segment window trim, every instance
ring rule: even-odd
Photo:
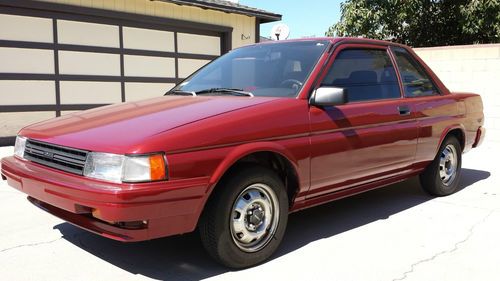
[[[388,45],[371,44],[369,45],[362,43],[341,42],[335,49],[331,55],[318,80],[314,88],[315,89],[319,88],[322,84],[328,74],[336,59],[341,52],[345,50],[384,50],[389,58],[396,74],[396,78],[398,79],[399,93],[399,97],[388,98],[380,99],[362,100],[356,101],[349,101],[343,105],[364,103],[368,103],[386,101],[390,101],[397,100],[405,98],[404,93],[402,87],[402,81],[400,78],[398,69],[395,60],[393,60],[392,54],[390,50]]]
[[[388,46],[388,50],[394,58],[394,63],[400,80],[401,90],[403,98],[422,98],[427,97],[442,96],[443,94],[441,90],[437,85],[433,78],[422,64],[416,59],[414,55],[405,48],[398,46]],[[428,78],[432,85],[436,90],[433,94],[429,95],[419,96],[407,96],[406,93],[403,79],[400,72],[398,63],[397,62],[396,49],[402,50],[404,54],[405,52],[411,61],[416,64],[416,69],[424,74]]]

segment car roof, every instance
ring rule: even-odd
[[[334,44],[337,43],[344,42],[348,43],[349,42],[361,44],[372,44],[388,46],[388,45],[408,48],[408,46],[394,42],[375,39],[364,38],[360,37],[311,37],[309,38],[290,39],[284,40],[278,40],[280,41],[273,40],[261,42],[255,44],[275,44],[295,42],[312,41],[328,41]]]

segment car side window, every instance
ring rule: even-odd
[[[414,97],[427,96],[438,95],[439,93],[437,89],[433,84],[431,79],[425,72],[423,68],[405,49],[401,48],[393,48],[393,50],[404,87],[404,92],[406,97]]]
[[[390,58],[386,50],[376,49],[344,49],[336,57],[328,73],[322,83],[322,86],[330,86],[342,88],[346,90],[349,102],[398,98],[400,97],[400,90],[395,70]]]

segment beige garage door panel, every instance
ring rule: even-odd
[[[163,96],[165,93],[176,85],[172,83],[141,83],[129,82],[125,84],[126,101],[135,101],[150,98]]]
[[[56,117],[55,112],[11,112],[7,113],[0,113],[0,137],[6,137],[15,136],[19,130],[27,125],[48,119]]]
[[[147,29],[127,27],[123,27],[123,38],[124,48],[129,49],[149,50],[156,51],[173,52],[175,51],[174,42],[174,32]]]
[[[220,37],[201,35],[182,33],[178,33],[178,52],[183,53],[197,54],[214,55],[218,56],[221,52],[220,46],[221,44]]]
[[[72,81],[61,81],[60,84],[61,104],[99,104],[116,103],[121,102],[121,84],[118,82],[94,82]]]
[[[0,80],[0,105],[47,104],[56,104],[55,95],[55,81],[35,81],[13,80]]]
[[[0,14],[0,40],[5,40],[26,41],[48,43],[53,43],[53,32],[52,19],[23,16],[14,15]]]
[[[75,113],[81,112],[80,110],[76,110],[74,111],[61,111],[61,116],[67,115]]]
[[[59,70],[61,74],[69,74],[92,75],[103,75],[120,76],[120,55],[116,54],[95,53],[87,52],[63,51],[59,51]]]
[[[0,47],[0,73],[22,73],[45,74],[54,74],[54,51],[50,50],[15,48]]]
[[[62,44],[68,44],[92,46],[111,47],[117,48],[120,46],[119,41],[119,26],[91,23],[62,20],[57,20],[58,36],[58,42]]]
[[[190,75],[203,66],[210,62],[209,60],[188,59],[179,59],[178,61],[179,77],[182,78],[188,77]]]
[[[124,55],[124,68],[125,76],[136,77],[160,77],[164,78],[169,77],[175,77],[175,58],[156,57],[146,56]]]
[[[0,80],[0,106],[7,107],[7,111],[20,110],[19,112],[0,112],[0,137],[14,137],[20,129],[26,125],[56,117],[56,114],[66,115],[94,105],[120,103],[124,94],[126,101],[133,101],[123,106],[135,108],[150,98],[161,97],[175,86],[175,82],[188,76],[221,54],[221,37],[178,32],[170,29],[168,25],[156,26],[138,22],[134,19],[123,19],[122,23],[115,22],[105,16],[101,19],[81,15],[70,11],[49,13],[27,7],[22,9],[27,15],[18,15],[0,14],[0,40],[5,40],[0,50],[0,76],[10,75]],[[90,116],[101,116],[104,109],[96,108],[89,111]],[[72,105],[76,111],[69,110],[63,105]],[[55,99],[59,92],[59,104]],[[45,105],[41,109],[37,105]]]

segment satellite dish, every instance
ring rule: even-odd
[[[289,37],[290,31],[289,27],[285,24],[281,23],[274,25],[271,29],[270,36],[272,40],[285,40]]]

